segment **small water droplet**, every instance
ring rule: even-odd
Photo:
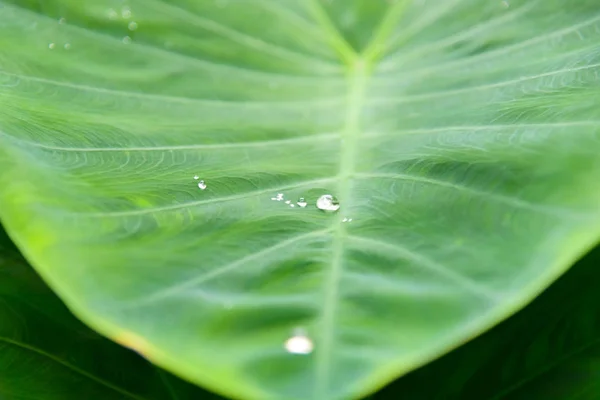
[[[122,18],[127,19],[128,19],[131,17],[132,13],[129,7],[123,7],[121,13]]]
[[[317,201],[316,205],[318,209],[325,211],[333,212],[339,210],[340,206],[339,202],[338,201],[334,196],[328,194],[326,195],[322,195]]]
[[[107,14],[109,19],[112,20],[116,20],[118,17],[118,13],[112,8],[108,10]]]
[[[276,197],[277,201],[282,201],[284,196],[284,194],[280,193],[278,193]]]
[[[49,43],[48,48],[50,49],[54,49],[55,47],[55,43]]]
[[[289,200],[285,201],[285,204],[291,204],[291,202],[292,201]]]
[[[194,177],[194,180],[198,180],[199,178],[198,174],[197,176],[196,174]]]
[[[131,37],[127,36],[125,36],[122,40],[123,43],[126,44],[130,44],[131,42]]]
[[[305,198],[302,197],[298,199],[297,204],[299,207],[303,208],[307,206],[307,202],[306,202]]]
[[[290,204],[290,207],[294,208],[296,206],[294,204]]]
[[[200,180],[198,184],[198,186],[201,190],[205,190],[207,187],[207,186],[204,180]]]
[[[271,200],[276,201],[277,201],[277,198],[275,197],[271,197]]]
[[[290,353],[295,354],[300,354],[304,355],[309,354],[313,351],[314,346],[312,340],[304,334],[297,334],[287,339],[284,345],[286,350]]]
[[[133,21],[128,24],[128,28],[130,31],[134,31],[136,30],[138,26],[137,22]]]
[[[65,24],[66,22],[66,18],[62,17],[58,20],[59,25],[60,24]]]
[[[343,218],[342,222],[351,222],[352,220],[352,218]]]
[[[64,49],[67,50],[69,50],[71,48],[71,44],[69,43],[65,43],[64,45]]]

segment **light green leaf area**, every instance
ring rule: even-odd
[[[344,399],[362,396],[472,338],[525,305],[595,242],[600,234],[600,11],[596,0],[498,1],[462,0],[400,1],[368,0],[196,0],[64,1],[0,0],[0,218],[25,255],[78,316],[105,335],[140,352],[154,362],[194,382],[228,396],[247,399]],[[317,210],[316,200],[327,193],[339,198],[338,212]],[[284,345],[302,331],[304,350]],[[303,196],[309,204],[305,208],[296,203]]]

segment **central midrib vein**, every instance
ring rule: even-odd
[[[337,196],[341,206],[334,222],[336,224],[333,234],[331,266],[325,285],[325,292],[320,331],[321,335],[316,361],[317,384],[315,388],[315,399],[325,398],[329,391],[331,366],[333,355],[335,318],[339,297],[339,283],[343,268],[344,244],[346,233],[346,224],[342,223],[343,210],[351,205],[352,191],[352,177],[354,173],[356,155],[361,128],[361,116],[369,74],[366,62],[360,58],[356,58],[348,70],[348,88],[347,105],[345,111],[345,125],[341,135],[342,142],[338,176],[339,180]]]

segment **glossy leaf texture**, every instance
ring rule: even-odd
[[[600,247],[596,247],[539,297],[524,309],[490,331],[444,357],[402,378],[375,395],[371,400],[386,400],[400,397],[439,400],[479,399],[486,400],[523,400],[535,398],[553,400],[596,400],[600,397],[600,296],[596,287],[600,275]]]
[[[476,0],[387,1],[381,0],[247,0],[5,1],[0,13],[0,141],[0,218],[24,254],[78,316],[100,332],[187,379],[230,397],[248,399],[343,399],[359,397],[451,350],[526,305],[596,241],[600,233],[600,120],[599,116],[600,14],[596,0],[483,2]],[[311,341],[300,354],[290,354],[283,344],[300,329]],[[328,194],[338,198],[341,209],[329,213],[315,208],[318,197]]]
[[[99,400],[111,399],[120,400],[168,400],[217,399],[211,395],[156,368],[136,354],[117,345],[100,336],[77,320],[23,259],[4,232],[0,230],[0,398],[7,400],[41,399],[48,400],[82,399]]]

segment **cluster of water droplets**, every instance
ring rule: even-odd
[[[323,211],[330,212],[334,212],[340,209],[340,204],[338,200],[332,195],[327,194],[319,197],[316,202],[316,207]],[[275,197],[271,197],[271,200],[274,201],[283,202],[291,207],[297,207],[303,208],[307,207],[308,203],[304,197],[300,197],[295,203],[290,200],[284,200],[284,193],[278,193]]]
[[[293,208],[297,206],[301,208],[302,208],[306,207],[307,203],[304,198],[300,197],[297,201],[298,202],[294,202],[291,200],[285,200],[284,198],[284,194],[282,193],[278,193],[275,197],[271,197],[271,200],[280,202],[282,201],[287,205]]]
[[[127,29],[132,32],[138,29],[138,23],[135,21],[130,21],[133,15],[130,6],[123,6],[119,11],[112,8],[108,10],[107,15],[110,20],[116,21],[120,19],[124,21],[128,21]],[[132,40],[131,36],[127,35],[122,38],[122,42],[125,44],[130,44]]]
[[[56,49],[59,45],[55,42],[50,42],[48,45],[48,49],[52,50]],[[70,50],[71,46],[72,45],[68,42],[62,44],[62,48],[65,50]],[[62,25],[66,24],[67,21],[65,17],[61,17],[58,21],[58,24]]]

